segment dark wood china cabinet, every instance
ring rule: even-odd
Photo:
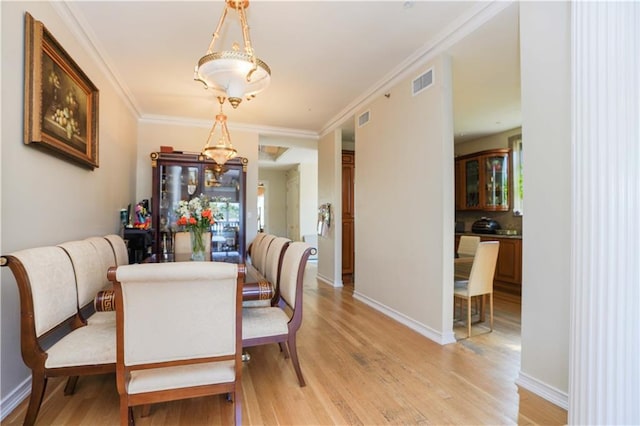
[[[171,250],[174,233],[181,229],[176,225],[177,215],[176,210],[180,200],[188,200],[202,195],[209,199],[216,214],[215,222],[211,227],[211,260],[238,263],[244,263],[246,228],[245,224],[246,212],[246,171],[248,162],[246,158],[238,157],[228,161],[222,166],[198,153],[162,152],[152,152],[151,156],[152,168],[152,226],[155,231],[153,250],[156,254]]]
[[[455,159],[456,193],[456,210],[508,211],[510,204],[510,184],[509,149],[495,149],[462,156]]]

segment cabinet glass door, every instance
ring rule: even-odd
[[[465,161],[464,167],[465,185],[465,208],[479,208],[480,200],[480,161],[475,159]]]
[[[241,220],[241,169],[210,164],[204,166],[203,194],[209,198],[213,209],[215,222],[212,226],[212,260],[217,261],[238,262],[241,256],[240,234]]]
[[[484,161],[485,191],[485,196],[484,203],[485,207],[498,210],[508,210],[509,206],[508,181],[508,155],[495,155],[485,157]]]
[[[160,190],[159,213],[159,226],[162,233],[176,228],[177,215],[176,210],[181,199],[188,200],[194,197],[197,194],[199,169],[196,167],[187,167],[179,165],[160,165]]]

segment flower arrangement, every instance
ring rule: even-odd
[[[179,218],[175,223],[179,226],[184,226],[191,234],[192,249],[193,253],[204,253],[205,247],[202,237],[204,233],[210,230],[211,225],[215,223],[214,215],[208,199],[201,194],[199,197],[195,197],[188,201],[184,200],[179,201],[176,211]]]

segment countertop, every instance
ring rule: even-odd
[[[465,232],[461,233],[455,233],[456,236],[468,235],[484,237],[487,237],[499,239],[522,239],[522,235],[521,234],[515,235],[506,235],[492,234],[480,233]]]

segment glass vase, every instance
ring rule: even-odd
[[[190,228],[191,250],[192,248],[191,260],[196,261],[205,261],[205,242],[203,238],[204,236],[204,230],[200,228]]]

